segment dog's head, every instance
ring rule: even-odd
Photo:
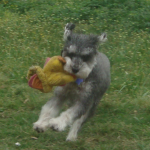
[[[65,28],[64,36],[65,44],[64,48],[62,52],[62,56],[65,57],[67,63],[66,64],[64,67],[64,68],[66,71],[75,75],[79,78],[85,79],[86,78],[87,78],[90,73],[97,62],[96,63],[97,47],[99,42],[103,42],[107,40],[107,37],[105,33],[99,36],[94,35],[90,35],[76,34],[72,33],[72,31],[74,28],[75,27],[74,24],[67,24]]]

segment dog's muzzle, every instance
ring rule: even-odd
[[[80,70],[76,68],[72,68],[72,72],[75,74]]]

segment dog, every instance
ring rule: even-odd
[[[75,24],[69,23],[65,26],[64,39],[65,43],[61,54],[65,58],[67,62],[63,69],[79,78],[84,80],[79,85],[75,82],[69,83],[64,86],[60,86],[55,88],[54,95],[42,108],[38,121],[34,123],[33,128],[38,132],[43,132],[50,128],[57,131],[64,131],[67,126],[70,126],[70,130],[68,135],[66,139],[68,141],[74,141],[77,139],[77,135],[80,129],[83,124],[88,118],[92,117],[99,102],[108,88],[110,84],[110,63],[108,59],[105,54],[98,52],[98,45],[103,42],[107,41],[107,37],[106,33],[99,35],[88,35],[73,33],[73,29],[75,28]],[[70,103],[69,108],[65,111],[59,114],[62,107],[65,101],[69,101]]]

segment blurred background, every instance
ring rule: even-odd
[[[150,124],[150,0],[78,0],[74,1],[72,0],[0,0],[0,129],[0,149],[26,149],[28,150],[41,149],[89,150],[112,150],[129,149],[149,150]],[[108,36],[108,41],[104,44],[100,46],[99,50],[107,55],[111,63],[111,85],[101,102],[96,112],[95,117],[85,124],[76,142],[72,143],[64,142],[68,132],[58,133],[50,130],[45,133],[41,134],[36,133],[32,128],[32,123],[37,120],[41,108],[52,95],[54,93],[44,94],[29,87],[27,83],[26,76],[29,67],[33,65],[38,65],[42,67],[47,57],[51,57],[55,55],[59,55],[63,47],[63,35],[65,24],[70,22],[75,23],[76,27],[75,32],[86,34],[99,34],[106,32]],[[16,147],[15,142],[20,142],[21,146]]]

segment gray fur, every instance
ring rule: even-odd
[[[106,41],[107,37],[105,33],[100,36],[95,35],[91,35],[75,34],[71,31],[76,27],[72,24],[67,24],[65,28],[64,38],[65,42],[64,48],[62,52],[62,56],[69,60],[70,62],[65,68],[65,70],[76,75],[76,76],[85,80],[79,85],[73,82],[66,85],[62,87],[57,87],[55,90],[55,96],[51,99],[49,103],[44,105],[39,119],[34,125],[34,129],[40,132],[46,130],[48,126],[58,131],[62,131],[68,126],[72,125],[72,126],[68,135],[67,140],[73,141],[76,140],[78,131],[82,125],[87,119],[88,117],[93,116],[96,107],[101,99],[108,88],[110,84],[110,64],[108,58],[104,54],[97,51],[97,48],[100,42]],[[63,112],[58,116],[58,113],[62,105],[67,99],[71,104],[71,105],[67,110]],[[53,109],[56,113],[49,111]],[[48,122],[46,117],[43,116],[48,116]],[[56,116],[57,113],[57,118]]]

